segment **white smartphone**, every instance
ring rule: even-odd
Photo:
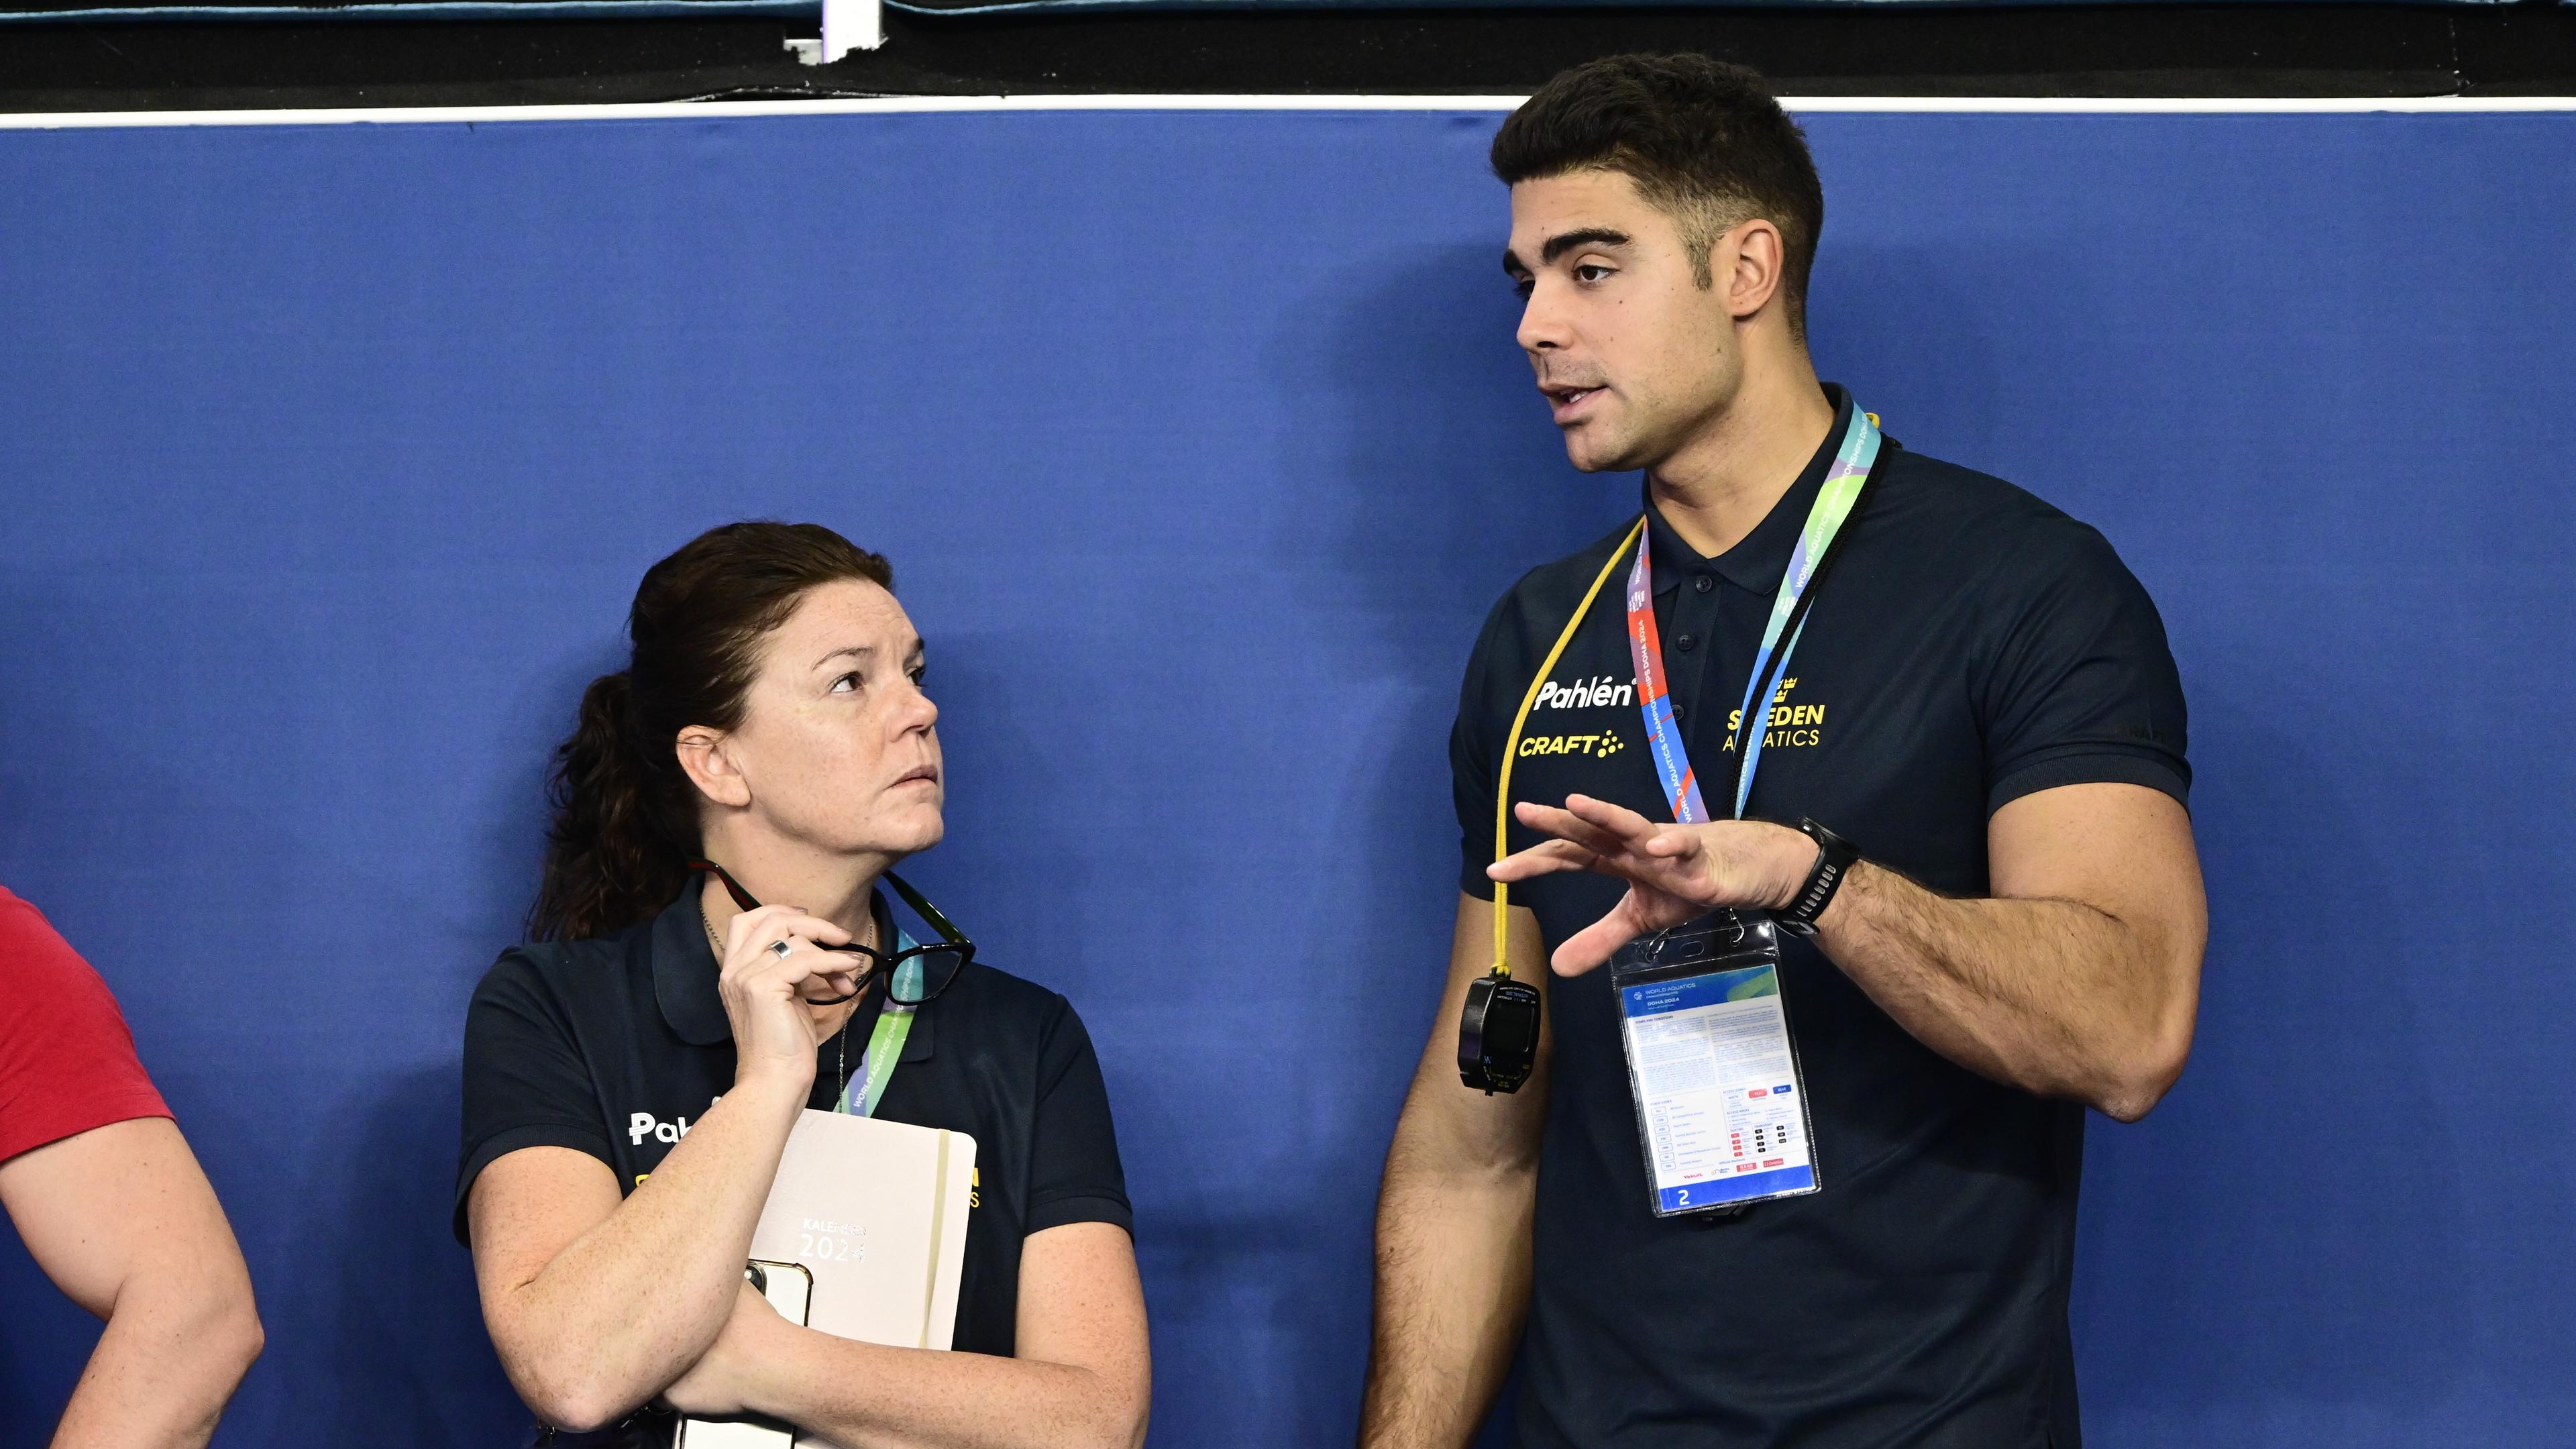
[[[673,1441],[673,1449],[793,1449],[795,1430],[779,1421],[755,1416],[717,1419],[682,1418]],[[799,1325],[807,1325],[812,1291],[812,1273],[801,1264],[756,1259],[747,1264],[745,1277],[786,1320]]]

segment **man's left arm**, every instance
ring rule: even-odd
[[[2123,1122],[2142,1118],[2178,1077],[2190,1047],[2206,931],[2205,901],[2187,814],[2173,797],[2140,785],[2085,782],[2013,798],[1989,818],[1990,898],[1946,898],[1866,859],[1853,866],[1817,923],[1822,951],[1899,1024],[1944,1056],[1990,1078],[2040,1094],[2082,1101]],[[1610,914],[1562,943],[1552,963],[1561,974],[1598,967],[1624,942],[1721,906],[1780,910],[1792,900],[1819,856],[1816,844],[1798,831],[1763,822],[1662,825],[1608,802],[1575,795],[1563,810],[1524,802],[1515,808],[1523,823],[1556,837],[1494,866],[1493,875],[1511,881],[1564,870],[1589,870],[1624,878],[1630,891]]]
[[[2188,815],[2173,797],[2142,785],[2095,783],[2056,787],[2011,800],[1991,817],[1988,828],[1991,899],[1945,898],[1866,859],[1854,866],[1817,922],[1819,947],[1893,1019],[1940,1054],[1987,1077],[2046,1096],[2077,1099],[2122,1122],[2143,1118],[2180,1075],[2192,1040],[2206,930],[2205,898]],[[1802,882],[1817,850],[1805,836],[1773,827],[1772,848]]]

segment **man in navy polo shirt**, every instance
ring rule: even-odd
[[[1373,1449],[1466,1444],[1520,1350],[1525,1445],[2070,1448],[2081,1441],[2066,1315],[2085,1107],[2135,1121],[2179,1076],[2192,1036],[2206,914],[2187,811],[2184,700],[2156,609],[2101,535],[2005,482],[1905,451],[1845,392],[1817,381],[1802,316],[1823,199],[1803,138],[1750,72],[1689,56],[1608,58],[1560,75],[1503,125],[1492,158],[1512,197],[1506,269],[1527,300],[1518,336],[1578,469],[1645,471],[1643,520],[1524,577],[1495,607],[1468,665],[1451,754],[1466,856],[1448,990],[1389,1154],[1379,1212],[1376,1334],[1360,1441]],[[1802,1066],[1817,1190],[1725,1216],[1655,1216],[1606,961],[1625,942],[1725,907],[1768,911],[1810,934],[1787,937],[1778,981]],[[1517,1093],[1485,1095],[1461,1085],[1456,1032],[1469,987],[1493,967],[1497,909],[1514,977],[1548,987],[1536,1069]]]

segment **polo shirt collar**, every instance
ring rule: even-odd
[[[1835,407],[1834,420],[1822,445],[1787,492],[1751,533],[1716,558],[1705,558],[1673,531],[1655,508],[1650,488],[1645,495],[1650,554],[1655,572],[1655,592],[1660,595],[1680,586],[1691,575],[1709,571],[1752,593],[1768,596],[1777,590],[1807,518],[1849,426],[1853,400],[1849,391],[1829,382],[1823,388]]]
[[[718,989],[719,967],[705,929],[696,876],[678,898],[655,919],[648,936],[656,1001],[666,1022],[682,1042],[703,1047],[730,1044],[733,1032]],[[923,1008],[916,1015],[900,1059],[909,1062],[928,1058],[931,1050],[931,1012]],[[898,931],[883,891],[872,891],[871,906],[881,942],[898,940]],[[850,1030],[864,1042],[884,1001],[881,989],[864,1001]]]

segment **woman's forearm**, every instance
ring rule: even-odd
[[[714,1104],[654,1171],[604,1219],[572,1242],[513,1292],[492,1326],[505,1363],[533,1409],[564,1428],[588,1428],[613,1420],[659,1393],[702,1355],[725,1324],[741,1286],[749,1242],[807,1087],[785,1080],[741,1083]]]
[[[843,1449],[1133,1449],[1143,1441],[1146,1392],[1141,1377],[1101,1368],[970,1353],[897,1348],[858,1342],[791,1325],[783,1325],[746,1373],[745,1398],[751,1407],[786,1420]]]

